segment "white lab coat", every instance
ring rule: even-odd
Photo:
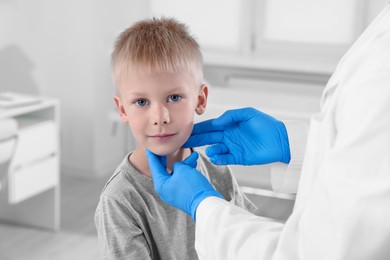
[[[390,63],[390,6],[387,6],[350,49],[340,62],[335,72],[325,88],[321,102],[321,112],[311,119],[307,144],[297,198],[293,213],[285,224],[264,220],[215,197],[209,197],[199,205],[196,215],[196,248],[200,259],[245,259],[287,259],[316,260],[320,259],[333,260],[343,259],[356,260],[390,259]]]

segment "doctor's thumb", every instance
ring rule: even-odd
[[[198,153],[196,152],[194,152],[186,158],[183,162],[185,164],[192,167],[192,168],[196,168],[197,166],[197,160],[199,157]]]
[[[149,150],[146,150],[146,155],[151,173],[152,173],[152,177],[154,182],[157,183],[169,178],[170,174],[166,171],[166,157],[164,156],[159,156],[155,154]]]

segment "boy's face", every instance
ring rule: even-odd
[[[170,155],[177,151],[187,140],[192,132],[194,120],[194,112],[200,115],[204,112],[206,106],[208,91],[207,86],[203,85],[199,88],[190,73],[185,72],[175,73],[170,73],[153,73],[149,75],[142,76],[138,75],[131,75],[122,81],[119,87],[119,96],[114,97],[115,102],[123,122],[128,124],[139,146],[146,148],[159,155]]]

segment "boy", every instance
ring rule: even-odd
[[[118,93],[114,98],[122,122],[128,124],[138,144],[135,150],[126,156],[104,188],[95,215],[95,223],[97,228],[100,246],[104,257],[110,259],[198,259],[194,248],[195,226],[190,216],[162,202],[155,191],[145,152],[146,148],[156,154],[167,156],[167,168],[169,172],[174,162],[182,161],[195,150],[181,147],[191,134],[194,121],[194,112],[200,115],[205,111],[208,93],[208,88],[203,82],[202,59],[198,43],[189,35],[186,26],[172,19],[163,18],[140,21],[123,32],[117,40],[112,57],[113,74]],[[196,150],[199,154],[198,167],[226,200],[253,212],[257,209],[240,190],[229,168],[215,166],[208,161],[202,150]]]

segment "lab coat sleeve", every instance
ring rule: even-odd
[[[276,163],[271,165],[271,182],[272,188],[275,192],[286,193],[297,193],[299,180],[300,178],[306,143],[308,131],[308,124],[303,121],[285,121],[284,124],[286,128],[288,134],[289,142],[290,149],[291,159],[289,164],[280,163]]]
[[[196,237],[195,247],[200,260],[205,259],[272,259],[272,256],[277,246],[278,238],[283,227],[281,223],[275,222],[271,222],[267,219],[256,216],[217,197],[207,197],[199,206],[197,210]]]

